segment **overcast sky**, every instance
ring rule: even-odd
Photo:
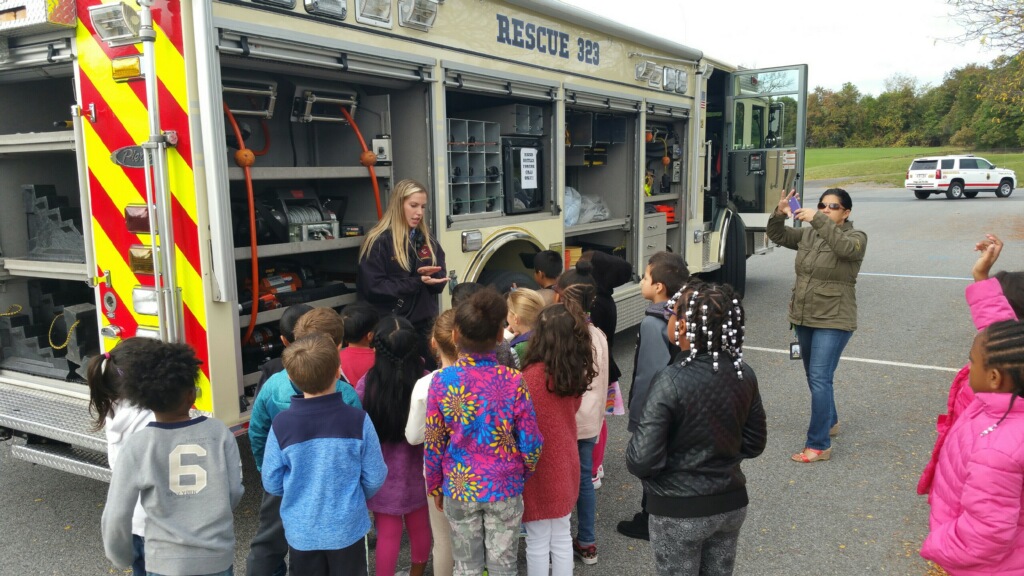
[[[946,72],[969,63],[988,63],[999,54],[976,43],[962,46],[943,41],[962,32],[949,15],[951,7],[943,0],[866,0],[839,2],[831,0],[791,0],[787,2],[740,0],[560,0],[619,22],[700,50],[719,60],[752,68],[804,63],[809,65],[809,86],[838,89],[846,82],[852,82],[864,93],[877,95],[883,91],[885,80],[897,73],[912,75],[921,83],[940,84]]]

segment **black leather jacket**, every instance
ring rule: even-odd
[[[626,457],[629,471],[642,480],[648,495],[648,510],[651,514],[673,517],[691,517],[708,516],[741,508],[747,504],[745,478],[740,466],[742,459],[759,456],[765,448],[767,437],[766,420],[755,373],[743,363],[743,379],[739,378],[729,356],[721,353],[718,372],[714,372],[710,355],[701,354],[688,366],[680,366],[684,351],[671,365],[657,374],[653,380],[640,422],[627,447]]]

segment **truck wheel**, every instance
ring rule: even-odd
[[[945,194],[948,199],[960,199],[964,197],[964,188],[963,183],[959,181],[955,181],[950,185]]]
[[[1002,198],[1009,197],[1012,193],[1014,189],[1012,180],[1005,179],[1000,182],[1000,185],[996,192],[996,196]]]
[[[925,190],[916,190],[915,189],[914,194],[917,199],[924,200],[930,197],[930,192]]]
[[[976,198],[979,192],[980,191],[964,191],[964,196],[969,199]]]
[[[726,237],[725,261],[719,270],[706,275],[709,281],[717,283],[729,284],[742,297],[745,290],[746,274],[746,228],[741,218],[733,213]]]

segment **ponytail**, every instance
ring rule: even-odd
[[[597,295],[597,285],[593,273],[593,263],[587,260],[578,261],[575,268],[567,271],[559,276],[556,286],[560,299],[572,313],[588,317]]]
[[[92,431],[98,431],[103,428],[106,418],[113,416],[113,405],[120,397],[117,380],[113,377],[114,369],[110,368],[111,360],[110,352],[91,357],[87,366],[86,380],[90,395],[89,410],[91,415],[95,415],[95,421],[92,427]]]
[[[122,387],[124,377],[131,363],[148,359],[147,349],[151,351],[161,343],[156,340],[140,337],[135,337],[124,340],[108,352],[91,357],[86,367],[86,381],[90,394],[89,411],[96,417],[92,429],[97,432],[104,427],[106,419],[114,416],[114,404],[124,398]]]

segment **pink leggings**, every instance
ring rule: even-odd
[[[594,449],[593,455],[592,474],[592,478],[597,478],[598,470],[603,463],[608,435],[607,422],[604,421],[600,432],[599,437]]]
[[[375,574],[391,575],[395,573],[400,548],[403,529],[403,517],[411,545],[411,559],[413,564],[419,564],[428,562],[431,545],[431,529],[427,506],[424,506],[403,516],[395,516],[375,512],[374,517],[377,534],[377,542],[375,556]]]

